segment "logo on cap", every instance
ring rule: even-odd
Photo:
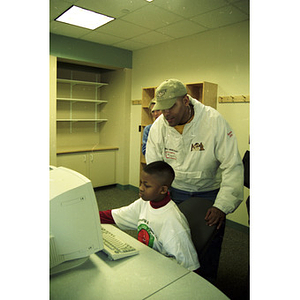
[[[159,97],[160,97],[164,96],[167,90],[165,89],[161,89],[163,90],[158,91],[156,96]]]

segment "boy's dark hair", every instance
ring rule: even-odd
[[[175,173],[172,167],[167,163],[163,161],[156,161],[149,164],[144,167],[143,171],[148,174],[153,175],[158,179],[161,184],[170,187],[175,177]]]

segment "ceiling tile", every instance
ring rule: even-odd
[[[105,14],[112,17],[118,18],[144,6],[148,5],[148,3],[144,0],[135,1],[129,0],[80,0],[75,4],[84,8],[90,9],[100,13]]]
[[[111,34],[115,36],[127,39],[135,36],[140,35],[149,31],[149,29],[144,28],[128,22],[118,19],[111,22],[110,22],[103,26],[95,30],[98,32],[107,34]]]
[[[56,21],[52,21],[51,23],[50,21],[50,32],[55,34],[67,36],[75,38],[79,38],[84,35],[90,32],[90,30],[76,26]]]
[[[167,42],[173,40],[173,38],[171,37],[158,32],[152,31],[147,33],[131,39],[133,41],[145,44],[150,46],[151,45],[159,44],[160,43]]]
[[[192,18],[191,19],[191,20],[196,22],[203,26],[210,28],[216,28],[243,21],[248,19],[248,16],[244,13],[243,13],[238,9],[231,5],[218,9]]]
[[[234,3],[234,6],[238,8],[243,12],[249,15],[249,0],[244,0]]]
[[[119,37],[114,36],[110,34],[101,33],[99,32],[93,31],[79,38],[81,39],[93,42],[102,44],[111,45],[118,42],[124,41],[124,39]]]
[[[117,43],[112,46],[129,50],[136,50],[141,49],[147,47],[148,47],[148,45],[141,43],[130,40],[125,40],[127,41]]]
[[[243,2],[248,2],[249,4],[249,0],[225,0],[230,4],[231,4],[242,1]]]
[[[73,5],[69,2],[61,0],[50,0],[50,7],[49,11],[50,15],[50,19],[51,21],[58,17],[60,15],[65,11]]]
[[[122,19],[135,24],[138,25],[151,29],[155,30],[156,29],[173,23],[177,21],[182,20],[183,18],[177,15],[167,11],[155,6],[150,3],[147,4],[149,5],[142,7],[144,8],[139,9],[132,13],[126,15],[126,16],[122,17]]]
[[[172,24],[162,28],[156,30],[162,33],[170,36],[174,38],[180,38],[185,36],[195,34],[206,30],[208,29],[194,22],[188,20],[184,20]]]
[[[85,40],[97,43],[111,45],[130,50],[136,50],[156,44],[202,32],[208,29],[222,27],[249,19],[249,0],[155,0],[149,3],[144,0],[49,0],[50,4],[49,16],[50,15],[49,26],[50,32],[57,34]],[[70,7],[71,5],[75,5],[114,17],[117,19],[109,23],[92,31],[87,29],[54,21],[57,17]]]
[[[221,0],[188,0],[190,1],[184,0],[166,0],[164,1],[155,1],[152,3],[156,6],[160,7],[177,14],[182,16],[188,18],[222,7],[228,5],[227,1]]]

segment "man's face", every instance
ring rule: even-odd
[[[152,115],[155,121],[161,114],[161,111],[159,110],[154,110],[153,112],[152,110]]]
[[[187,96],[179,98],[178,98],[176,102],[170,109],[164,110],[162,112],[169,125],[173,127],[179,124],[183,124],[186,118],[187,111],[187,107],[189,104],[189,102]]]

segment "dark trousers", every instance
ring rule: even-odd
[[[216,281],[221,250],[225,228],[225,221],[221,227],[218,231],[205,252],[203,256],[199,256],[200,269],[198,274],[200,275],[209,281],[214,284]],[[170,191],[171,195],[171,199],[177,204],[179,204],[184,201],[192,197],[198,197],[206,199],[211,200],[213,204],[219,191],[219,189],[211,191],[205,192],[187,192],[173,188],[171,188]]]

